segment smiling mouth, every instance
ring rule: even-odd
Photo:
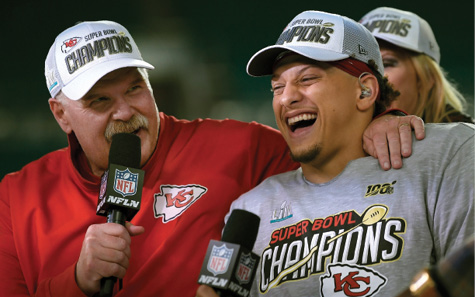
[[[314,124],[317,118],[317,114],[301,114],[294,117],[288,118],[287,123],[291,131],[294,132],[298,129],[300,128],[304,128],[310,126]]]

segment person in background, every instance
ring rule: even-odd
[[[360,146],[360,138],[376,110],[390,105],[397,93],[383,76],[383,63],[377,41],[362,24],[343,16],[314,10],[301,12],[289,22],[275,44],[262,49],[252,56],[247,66],[248,74],[252,76],[270,76],[275,121],[290,149],[292,158],[301,164],[299,169],[269,177],[256,187],[233,202],[226,218],[236,209],[248,210],[260,217],[259,231],[253,250],[260,258],[250,296],[296,296],[395,296],[408,286],[416,273],[460,248],[474,233],[474,149],[475,125],[467,123],[427,124],[425,141],[414,142],[412,157],[407,158],[402,169],[384,171],[378,165],[376,160],[368,156]],[[197,291],[197,296],[217,296],[209,286],[201,285]]]
[[[291,160],[287,145],[277,130],[254,122],[246,123],[234,120],[197,119],[192,121],[177,119],[158,110],[147,72],[155,67],[143,60],[137,45],[126,28],[113,21],[80,22],[57,35],[46,57],[45,76],[50,95],[49,106],[55,119],[68,138],[68,146],[50,153],[3,178],[0,185],[0,291],[2,296],[43,296],[54,297],[97,296],[102,278],[113,276],[121,279],[115,285],[114,296],[122,297],[133,296],[192,296],[198,286],[194,276],[198,275],[209,240],[220,238],[225,216],[233,200],[257,185],[268,176],[297,168],[299,164]],[[140,167],[145,172],[139,212],[126,225],[107,223],[104,217],[96,215],[102,175],[107,170],[112,136],[119,133],[132,133],[140,137],[141,149]],[[379,136],[387,153],[386,139],[396,141],[388,146],[400,149],[399,140],[407,149],[411,149],[411,126],[424,135],[422,120],[414,116],[396,117],[386,114],[383,129],[394,123],[389,132]],[[392,153],[386,154],[387,162],[393,157],[402,157]]]
[[[360,21],[376,38],[379,44],[384,64],[384,72],[388,77],[394,88],[400,92],[400,96],[394,101],[391,107],[401,109],[411,114],[419,116],[427,123],[454,122],[466,122],[473,123],[474,119],[465,112],[467,105],[464,97],[450,80],[440,65],[440,49],[433,32],[428,22],[419,16],[411,12],[388,7],[379,7],[365,14]]]

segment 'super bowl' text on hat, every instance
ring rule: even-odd
[[[426,54],[438,63],[440,63],[440,50],[432,30],[428,22],[414,13],[397,9],[388,7],[380,7],[371,11],[362,17],[360,21],[377,39],[381,39],[397,46],[417,52]]]
[[[384,70],[378,44],[376,40],[366,28],[357,22],[346,17],[334,14],[318,11],[304,11],[296,16],[286,27],[275,44],[262,49],[252,56],[247,65],[247,71],[250,76],[262,76],[272,74],[272,68],[277,57],[283,52],[290,51],[315,60],[326,62],[343,60],[350,57],[367,64],[372,60],[375,64],[378,72],[382,75]]]
[[[59,34],[56,38],[48,53],[45,63],[45,76],[48,89],[53,98],[61,91],[70,99],[77,100],[83,97],[101,77],[114,70],[126,67],[133,67],[155,69],[152,65],[144,61],[136,44],[127,29],[118,23],[110,21],[96,21],[92,22],[81,22]]]

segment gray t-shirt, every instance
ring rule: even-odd
[[[475,125],[457,123],[453,124],[426,124],[426,139],[419,141],[413,140],[413,155],[405,160],[403,169],[383,171],[374,157],[365,157],[351,161],[342,172],[328,183],[314,184],[305,179],[300,169],[271,177],[264,181],[256,188],[244,194],[232,204],[231,209],[245,209],[258,215],[261,219],[258,236],[253,251],[261,257],[250,296],[323,296],[395,296],[406,288],[415,274],[423,268],[439,260],[462,244],[465,239],[474,234],[474,141]]]

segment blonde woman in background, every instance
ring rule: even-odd
[[[384,6],[373,10],[366,14],[360,21],[378,40],[383,60],[385,74],[393,85],[401,94],[392,104],[390,108],[397,108],[422,118],[426,123],[449,122],[474,122],[473,118],[466,114],[465,109],[467,105],[465,99],[452,82],[450,82],[440,64],[440,50],[430,25],[423,19],[414,13]]]

